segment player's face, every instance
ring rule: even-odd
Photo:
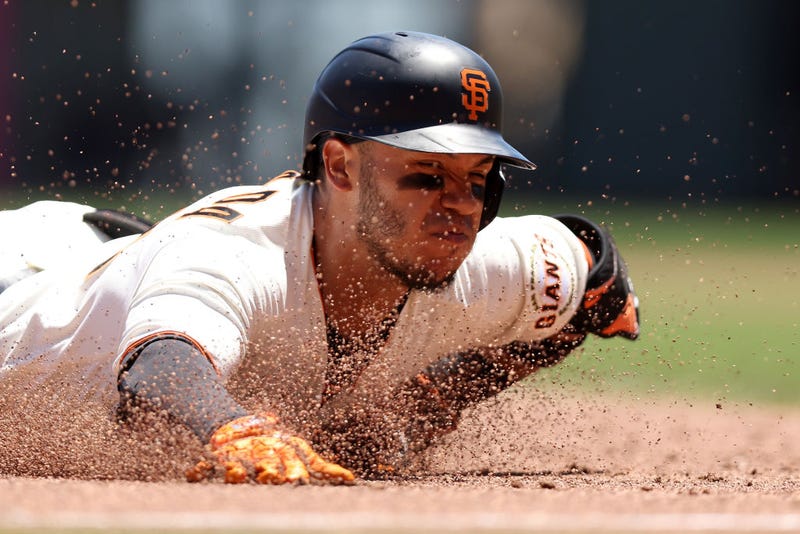
[[[450,281],[474,244],[481,217],[486,177],[492,166],[493,157],[473,154],[434,154],[401,150],[378,143],[371,142],[358,145],[362,156],[359,177],[359,204],[357,230],[359,237],[383,268],[403,279],[412,288],[436,288]]]

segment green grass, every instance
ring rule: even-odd
[[[677,201],[657,203],[641,201],[624,204],[608,200],[582,202],[566,199],[539,201],[517,195],[505,198],[503,215],[568,212],[582,213],[610,227],[626,259],[641,302],[642,335],[638,341],[590,339],[583,348],[560,365],[535,377],[537,383],[571,384],[586,388],[646,394],[708,398],[723,405],[727,402],[800,404],[800,297],[800,213],[797,201],[740,205],[686,205]],[[104,195],[67,190],[62,196],[100,206],[118,206],[157,221],[192,198],[190,192],[145,194],[128,190]],[[23,195],[1,195],[0,208],[17,206],[35,198],[53,198],[53,194],[42,191]]]

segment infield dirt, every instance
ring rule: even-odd
[[[610,395],[591,397],[584,393],[516,388],[467,415],[459,430],[417,459],[410,474],[385,481],[360,481],[349,487],[291,487],[229,486],[213,483],[189,484],[181,481],[182,466],[170,461],[170,451],[181,440],[144,444],[84,432],[71,437],[50,435],[32,420],[12,422],[21,433],[17,446],[10,439],[8,419],[3,421],[3,477],[0,481],[0,529],[41,528],[50,531],[69,528],[237,530],[341,531],[388,530],[410,531],[479,530],[511,531],[532,529],[560,531],[678,532],[682,531],[775,532],[800,531],[800,411],[707,401],[649,399]],[[55,477],[45,477],[48,465]]]

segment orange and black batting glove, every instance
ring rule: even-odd
[[[187,481],[194,482],[203,480],[223,471],[225,483],[243,483],[251,481],[264,484],[309,483],[345,484],[353,482],[355,477],[349,470],[321,458],[304,439],[279,430],[277,416],[267,413],[238,418],[222,426],[214,432],[207,446],[208,460],[202,460],[186,472]]]
[[[611,236],[606,229],[582,217],[575,215],[560,215],[554,217],[567,226],[584,244],[590,266],[584,298],[581,306],[570,323],[580,332],[592,333],[602,337],[621,336],[633,340],[639,336],[639,301],[628,273],[627,266]]]

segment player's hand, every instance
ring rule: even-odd
[[[592,258],[584,298],[581,306],[571,322],[578,332],[588,332],[604,337],[620,336],[635,340],[639,334],[639,302],[628,274],[627,266],[611,236],[604,228],[576,215],[563,215],[554,217],[562,222],[578,237],[583,241]]]
[[[321,458],[304,439],[279,430],[277,418],[269,413],[239,418],[220,427],[212,436],[208,445],[210,461],[202,460],[185,474],[188,481],[201,481],[223,470],[225,483],[243,483],[251,480],[262,484],[305,483],[314,482],[336,484],[351,483],[355,477],[349,470]]]

